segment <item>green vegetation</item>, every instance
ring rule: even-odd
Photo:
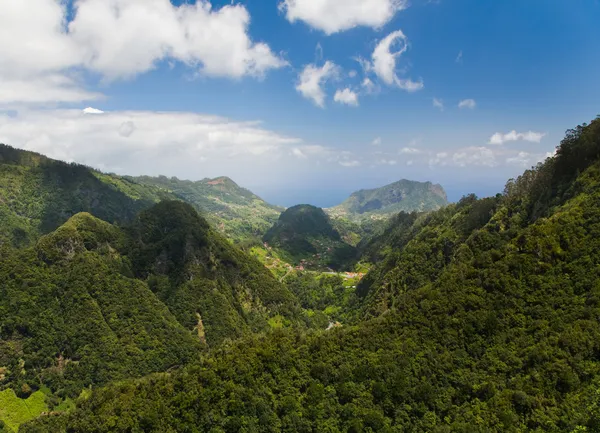
[[[225,177],[194,182],[164,177],[142,177],[136,178],[102,173],[85,166],[53,160],[32,152],[18,150],[0,143],[0,221],[4,224],[0,234],[0,241],[18,247],[31,246],[42,235],[51,232],[79,212],[87,212],[107,222],[123,225],[130,223],[139,212],[162,200],[179,200],[187,202],[200,212],[221,232],[236,242],[261,237],[276,220],[282,209],[268,204],[258,197]]]
[[[70,414],[25,424],[21,431],[116,432],[140,431],[157,432],[193,431],[230,432],[249,431],[272,432],[391,432],[412,431],[445,432],[600,431],[600,189],[600,119],[568,132],[555,157],[509,182],[503,195],[482,200],[469,195],[456,204],[427,215],[407,214],[396,217],[383,235],[364,247],[378,262],[361,283],[352,301],[336,282],[322,281],[323,289],[305,290],[312,282],[297,284],[301,305],[337,315],[345,309],[363,320],[326,330],[308,331],[280,327],[285,321],[275,316],[271,321],[272,331],[266,334],[250,334],[229,345],[209,351],[194,362],[169,374],[113,383],[95,391]]]
[[[190,206],[180,201],[165,201],[139,213],[130,223],[118,227],[81,212],[28,248],[16,249],[6,243],[0,246],[0,392],[0,431],[38,432],[365,432],[600,432],[600,118],[567,132],[555,156],[509,181],[502,195],[481,199],[471,195],[431,213],[401,213],[356,246],[363,262],[375,263],[365,277],[300,271],[287,264],[286,258],[302,258],[328,243],[347,245],[321,209],[301,205],[284,212],[267,235],[272,250],[250,237],[240,246],[271,266],[271,271],[229,242]],[[34,412],[26,412],[23,397],[33,398]],[[45,410],[57,413],[34,418]]]
[[[269,329],[268,319],[277,315],[286,326],[297,321],[299,312],[294,295],[282,285],[256,260],[237,249],[218,233],[189,205],[179,201],[164,201],[141,213],[130,226],[119,228],[85,213],[78,213],[56,230],[42,237],[34,247],[18,250],[5,245],[0,247],[0,346],[0,386],[13,388],[24,397],[45,384],[57,398],[77,396],[82,389],[125,378],[138,377],[189,363],[209,346],[215,346],[226,340]]]
[[[46,396],[40,391],[33,393],[26,399],[22,399],[16,396],[12,389],[6,389],[0,392],[0,432],[16,432],[21,424],[36,418],[48,410],[45,400]]]
[[[328,216],[322,209],[309,205],[298,205],[288,209],[280,215],[279,219],[265,235],[262,240],[270,246],[278,250],[293,264],[313,269],[330,268],[337,269],[341,268],[349,261],[355,258],[356,252],[352,246],[342,241],[340,234],[333,227]]]
[[[405,180],[400,181],[375,189],[357,191],[341,204],[326,211],[335,218],[343,217],[353,220],[359,220],[367,218],[378,219],[390,216],[398,212],[423,212],[436,210],[448,204],[446,193],[441,186],[430,182],[420,182]]]
[[[283,209],[269,204],[248,190],[240,187],[228,177],[221,177],[213,179],[206,179],[196,182],[164,177],[165,176],[153,177],[144,176],[131,179],[142,185],[159,188],[191,204],[205,215],[206,219],[227,236],[237,242],[261,237],[277,219]]]

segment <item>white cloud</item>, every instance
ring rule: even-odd
[[[384,159],[379,159],[381,160],[377,161],[377,164],[382,165],[388,165],[393,166],[397,164],[397,162],[396,160]]]
[[[372,146],[377,146],[381,145],[382,141],[381,137],[376,137],[371,143]]]
[[[68,103],[97,100],[103,98],[102,94],[85,90],[79,82],[64,75],[58,74],[46,74],[14,79],[5,77],[0,70],[0,105],[9,105],[51,103]]]
[[[476,106],[476,101],[473,99],[464,99],[466,100],[461,100],[458,105],[458,107],[462,109],[465,108],[470,109],[474,109]]]
[[[530,131],[522,133],[519,133],[515,130],[513,130],[508,133],[504,134],[498,132],[491,136],[489,140],[488,144],[497,145],[501,145],[507,142],[520,141],[526,141],[536,143],[540,143],[542,139],[546,134],[544,133]]]
[[[437,98],[433,98],[433,106],[436,108],[440,109],[440,111],[444,111],[444,107],[443,100]]]
[[[463,59],[463,51],[461,50],[458,54],[455,60],[456,63],[462,63]]]
[[[92,107],[88,107],[84,109],[81,111],[85,114],[102,114],[105,112],[103,111]]]
[[[340,160],[339,163],[341,166],[348,167],[357,167],[361,165],[359,161],[355,160]]]
[[[360,60],[364,70],[367,72],[373,71],[381,81],[390,86],[394,85],[409,92],[417,91],[424,87],[422,80],[416,81],[406,78],[401,78],[397,75],[396,66],[397,61],[403,53],[407,51],[408,47],[408,40],[400,29],[391,33],[379,42],[372,55],[372,64],[364,60]],[[394,49],[398,44],[398,48]]]
[[[28,110],[11,117],[0,115],[0,142],[42,153],[54,158],[82,163],[107,170],[130,174],[174,174],[197,178],[196,162],[202,160],[211,161],[211,175],[229,173],[234,175],[237,169],[242,173],[247,172],[246,166],[263,164],[262,159],[272,162],[287,155],[291,148],[297,148],[307,156],[312,151],[297,138],[287,137],[259,127],[256,122],[236,122],[229,119],[190,113],[162,113],[141,111],[109,112],[99,115],[88,115],[79,110]]]
[[[85,90],[85,86],[70,73],[75,69],[86,69],[108,79],[127,78],[151,70],[161,61],[180,61],[202,75],[238,78],[248,75],[261,78],[268,70],[286,66],[287,62],[273,52],[265,43],[253,42],[248,35],[250,16],[246,8],[239,4],[213,8],[208,0],[199,0],[194,4],[175,6],[168,0],[78,0],[74,5],[72,18],[67,12],[66,2],[55,0],[0,0],[0,103],[31,102],[72,102],[97,99],[100,95]]]
[[[358,74],[356,70],[351,70],[348,72],[348,76],[351,78],[355,78],[357,75]]]
[[[405,0],[282,0],[279,5],[280,11],[284,12],[289,22],[303,21],[313,28],[321,30],[328,35],[360,26],[379,28],[390,21],[397,12],[406,8],[408,4]]]
[[[334,96],[334,101],[343,104],[354,106],[358,106],[359,104],[358,98],[358,94],[349,88],[346,88],[342,90],[337,90]]]
[[[338,66],[328,60],[324,65],[320,68],[313,64],[306,65],[303,70],[299,75],[299,79],[295,89],[306,98],[311,100],[319,107],[324,108],[326,95],[323,86],[328,80],[337,76],[339,71]]]
[[[332,168],[342,166],[355,166],[360,157],[350,152],[308,143],[298,138],[286,136],[263,127],[260,122],[248,122],[208,115],[185,112],[110,111],[97,115],[84,114],[82,109],[27,109],[3,114],[0,110],[0,142],[44,154],[52,158],[82,163],[105,171],[133,175],[165,175],[196,180],[201,178],[227,175],[246,186],[273,186],[273,179],[305,180],[315,176],[315,166],[325,164]]]

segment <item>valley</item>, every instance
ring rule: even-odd
[[[225,178],[196,182],[162,178],[117,177],[3,146],[0,168],[2,187],[2,231],[0,235],[0,388],[0,432],[203,431],[469,431],[478,424],[476,431],[593,431],[597,426],[600,328],[598,294],[600,252],[600,119],[569,131],[554,156],[507,183],[504,193],[483,199],[473,195],[424,211],[422,206],[379,216],[381,224],[361,230],[361,218],[343,216],[307,204],[279,210]],[[249,211],[260,223],[242,228],[239,223]],[[440,189],[426,184],[424,188],[441,199]],[[357,236],[350,243],[349,226]],[[42,194],[31,193],[42,184]]]

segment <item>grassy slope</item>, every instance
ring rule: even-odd
[[[6,389],[0,392],[0,422],[4,422],[9,432],[16,433],[20,425],[26,422],[36,418],[43,412],[48,410],[45,400],[45,395],[40,391],[33,393],[26,399],[22,399],[17,397],[12,389]]]

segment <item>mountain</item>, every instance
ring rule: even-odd
[[[10,387],[25,397],[42,386],[56,399],[75,396],[88,386],[96,386],[115,380],[141,376],[189,363],[207,348],[254,332],[265,331],[270,328],[269,320],[292,323],[297,313],[297,302],[293,294],[283,286],[257,261],[232,245],[189,205],[180,201],[164,201],[140,213],[129,226],[117,227],[86,213],[78,213],[53,232],[43,236],[30,248],[15,249],[7,245],[0,246],[0,387]]]
[[[14,246],[27,246],[33,244],[41,235],[51,232],[79,212],[87,212],[107,222],[123,225],[131,222],[139,212],[162,200],[181,200],[189,203],[202,213],[220,231],[235,241],[262,236],[276,220],[282,209],[269,205],[246,189],[240,187],[228,178],[207,179],[197,182],[186,181],[163,177],[141,177],[137,178],[103,173],[82,165],[57,161],[35,153],[16,149],[0,143],[0,223],[0,242],[7,242]]]
[[[161,191],[144,187],[121,178],[103,174],[81,165],[66,163],[50,159],[36,153],[19,150],[0,144],[0,221],[2,225],[0,229],[0,242],[7,242],[15,246],[25,246],[33,244],[41,235],[51,232],[67,221],[70,217],[80,212],[88,212],[105,221],[121,224],[131,221],[139,211],[148,207],[162,198]]]
[[[21,427],[23,432],[219,431],[295,432],[314,431],[375,432],[444,432],[537,431],[592,432],[600,430],[600,235],[600,118],[568,131],[555,156],[508,182],[503,194],[483,199],[468,195],[455,204],[427,214],[405,214],[391,220],[385,234],[373,241],[371,253],[378,261],[358,288],[360,321],[316,333],[285,329],[262,336],[250,335],[225,348],[206,352],[195,362],[168,375],[156,375],[107,385],[78,400],[75,411],[52,417],[45,416]]]
[[[323,267],[340,268],[348,258],[355,256],[354,248],[342,241],[340,234],[334,229],[328,216],[321,208],[309,205],[298,205],[287,209],[280,216],[278,221],[268,230],[263,239],[268,245],[282,251],[289,258],[292,263],[314,268]]]
[[[168,192],[192,205],[203,213],[212,224],[232,239],[241,240],[253,237],[261,237],[276,221],[283,208],[271,205],[248,190],[239,186],[233,181],[226,177],[196,181],[180,180],[174,177],[168,178],[163,176],[155,177],[142,176],[131,178],[132,181]]]
[[[326,210],[333,218],[343,217],[353,220],[374,216],[388,216],[401,211],[408,212],[416,211],[421,212],[436,210],[448,204],[446,193],[441,185],[424,182],[419,182],[407,180],[400,181],[378,188],[354,192],[348,199],[341,204]]]

